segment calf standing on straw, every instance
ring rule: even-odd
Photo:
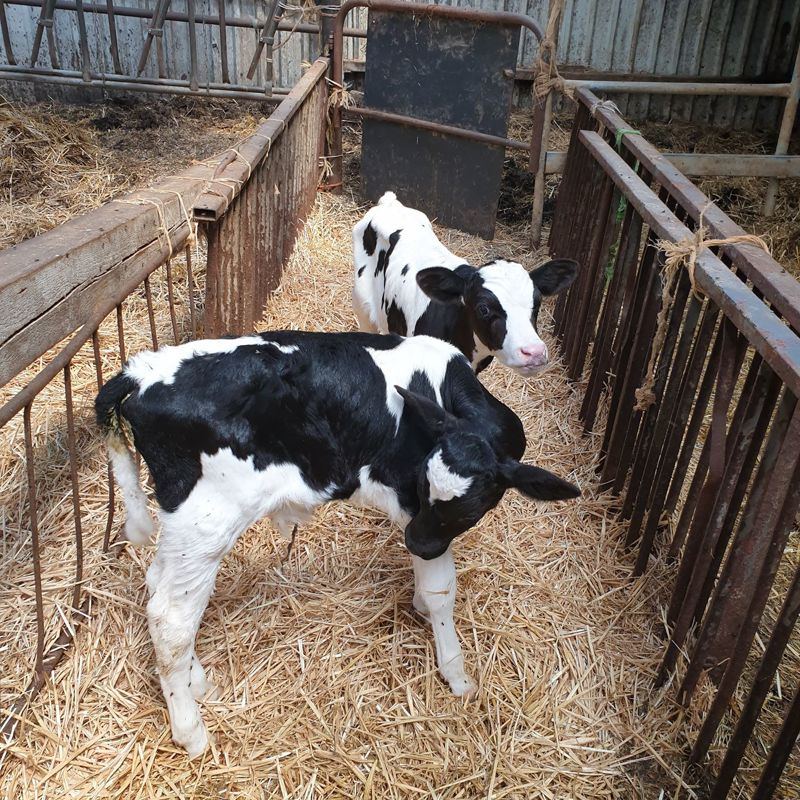
[[[126,536],[134,544],[151,544],[154,527],[123,430],[127,426],[151,473],[161,513],[162,532],[155,558],[147,573],[149,627],[175,742],[193,757],[205,751],[209,740],[196,701],[210,688],[195,652],[195,638],[222,559],[249,526],[266,515],[284,532],[307,519],[314,508],[334,499],[381,509],[403,529],[415,576],[414,607],[431,621],[440,672],[456,695],[470,695],[476,688],[465,667],[453,620],[456,578],[451,541],[477,523],[511,487],[538,501],[578,497],[578,488],[545,470],[519,463],[526,444],[521,420],[480,385],[462,354],[448,343],[427,337],[281,332],[230,339],[201,341],[136,355],[101,391],[96,400],[97,418],[107,437],[110,458],[127,507]]]

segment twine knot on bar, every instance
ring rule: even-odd
[[[538,57],[534,69],[533,93],[536,100],[542,100],[554,89],[574,100],[574,90],[568,86],[558,71],[556,60],[556,45],[559,22],[565,0],[552,0],[545,34],[539,45]]]
[[[656,365],[666,337],[668,318],[677,285],[676,277],[682,265],[686,268],[692,292],[700,301],[704,295],[697,285],[695,275],[696,261],[701,250],[735,244],[750,244],[760,248],[769,254],[769,248],[763,238],[752,234],[742,234],[724,238],[706,238],[706,230],[701,212],[698,228],[691,237],[675,242],[660,239],[657,245],[658,249],[664,256],[664,265],[662,273],[662,287],[661,306],[656,323],[656,328],[644,382],[635,392],[636,401],[635,411],[646,411],[657,400],[654,391]]]

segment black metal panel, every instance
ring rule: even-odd
[[[505,137],[514,81],[503,72],[515,68],[519,39],[519,27],[481,24],[467,21],[415,17],[407,14],[369,11],[368,56],[365,83],[365,106],[372,108]],[[366,199],[375,202],[385,190],[394,190],[403,203],[421,209],[444,224],[489,238],[493,237],[504,155],[504,148],[392,123],[364,118],[362,150],[362,191]]]

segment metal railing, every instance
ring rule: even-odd
[[[781,561],[800,506],[800,285],[761,249],[740,242],[724,246],[719,254],[701,250],[692,276],[684,267],[673,277],[666,276],[659,240],[678,242],[691,237],[701,221],[716,239],[744,233],[605,103],[582,88],[550,239],[551,254],[577,259],[584,266],[580,278],[556,307],[556,323],[570,377],[587,383],[581,414],[587,432],[595,429],[606,416],[599,482],[621,496],[621,513],[628,521],[627,544],[635,551],[635,573],[642,574],[655,551],[677,565],[667,612],[668,640],[656,683],[660,686],[676,673],[679,702],[691,704],[702,676],[710,678],[715,691],[691,750],[690,761],[702,764],[723,723],[733,733],[713,781],[711,797],[724,799],[735,777],[800,610],[800,569]],[[764,766],[754,798],[771,797],[796,737],[800,700],[799,688]],[[652,358],[654,404],[648,405],[640,391]],[[771,596],[779,568],[790,573],[777,606]],[[760,658],[754,643],[759,630],[768,641]],[[736,691],[743,700],[738,718],[730,705]],[[771,626],[765,613],[769,603],[776,622]],[[657,319],[664,300],[665,318]]]
[[[118,371],[134,347],[156,347],[205,334],[250,330],[257,320],[312,202],[319,181],[327,97],[327,59],[319,59],[268,120],[234,149],[148,189],[109,203],[0,254],[0,433],[10,452],[20,453],[2,490],[10,493],[3,506],[4,557],[13,558],[15,587],[19,587],[17,629],[23,633],[8,645],[18,653],[14,679],[6,675],[0,722],[0,745],[10,742],[30,700],[37,695],[74,641],[76,629],[88,618],[98,595],[94,582],[105,559],[123,549],[114,536],[114,484],[94,428],[92,401],[104,378]],[[198,217],[206,228],[208,257],[193,239]],[[87,482],[104,476],[105,486],[86,493]],[[65,578],[63,565],[68,558],[74,565],[71,578]]]

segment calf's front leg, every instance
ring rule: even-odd
[[[415,578],[414,607],[430,621],[435,642],[437,663],[440,672],[455,695],[468,697],[474,695],[478,687],[465,671],[463,655],[454,625],[453,614],[456,590],[456,572],[451,546],[441,557],[427,560],[411,555]]]

